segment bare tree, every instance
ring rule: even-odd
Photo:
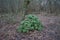
[[[23,17],[22,21],[25,17],[25,15],[29,14],[27,13],[28,9],[28,5],[30,4],[31,0],[24,0],[24,7],[23,12],[24,10]]]

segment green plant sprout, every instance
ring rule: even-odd
[[[42,23],[40,21],[37,17],[36,15],[30,14],[28,15],[26,15],[25,18],[21,23],[17,30],[19,31],[17,32],[21,32],[26,33],[30,31],[35,31],[33,30],[41,31],[43,27]]]

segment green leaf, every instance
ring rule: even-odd
[[[25,33],[23,32],[29,32],[29,30],[38,30],[39,31],[43,29],[43,26],[39,19],[34,15],[30,14],[31,15],[27,15],[25,19],[21,22],[21,24],[18,29],[18,31]]]

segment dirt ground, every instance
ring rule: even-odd
[[[60,17],[56,16],[48,16],[50,17],[46,16],[41,16],[40,14],[36,15],[38,16],[44,26],[43,30],[39,32],[40,31],[36,31],[28,33],[20,33],[16,31],[17,27],[19,26],[19,22],[17,22],[13,24],[11,23],[12,24],[8,23],[4,23],[0,24],[0,40],[60,40]]]

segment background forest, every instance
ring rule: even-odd
[[[29,0],[29,3],[28,0],[0,0],[0,40],[60,40],[60,0]],[[44,30],[43,28],[42,32],[36,31],[26,34],[18,33],[16,30],[16,29],[20,24],[21,21],[25,16],[26,15],[28,14],[35,14],[41,21],[44,26]]]

